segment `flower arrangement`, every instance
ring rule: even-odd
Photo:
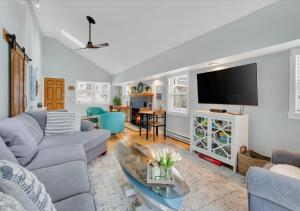
[[[167,149],[163,149],[163,150],[156,153],[155,154],[155,160],[162,169],[164,173],[164,176],[168,179],[170,175],[170,170],[176,162],[178,162],[182,160],[182,158],[178,152],[177,154],[174,150],[170,150],[166,148]]]

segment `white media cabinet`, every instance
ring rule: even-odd
[[[248,146],[248,115],[237,115],[225,113],[215,113],[208,111],[197,110],[199,111],[191,111],[191,137],[190,150],[193,151],[199,152],[206,155],[223,162],[233,167],[233,171],[236,172],[237,162],[237,155],[242,145]]]

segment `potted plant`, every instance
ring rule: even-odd
[[[155,158],[156,161],[161,169],[162,176],[163,176],[165,180],[170,180],[171,176],[171,170],[175,163],[179,161],[181,161],[182,158],[178,152],[177,154],[174,150],[170,150],[166,148],[161,151],[156,153]]]
[[[115,96],[113,99],[113,105],[116,106],[120,106],[121,104],[121,100],[120,96]]]

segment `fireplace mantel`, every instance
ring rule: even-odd
[[[153,93],[137,93],[133,94],[133,93],[128,95],[131,97],[152,97],[153,95]]]

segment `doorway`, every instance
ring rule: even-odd
[[[65,106],[64,98],[65,92],[65,84],[64,79],[60,78],[44,78],[44,104],[48,111],[65,109],[64,108]]]

